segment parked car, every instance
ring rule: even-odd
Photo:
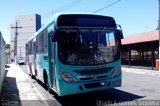
[[[20,65],[25,65],[26,63],[26,59],[21,57],[22,58],[17,58],[17,61],[16,62]]]

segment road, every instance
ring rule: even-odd
[[[136,71],[130,71],[127,69],[123,69],[124,71],[122,72],[123,78],[122,83],[122,87],[112,89],[101,91],[89,93],[74,95],[62,97],[60,97],[55,94],[49,94],[45,89],[42,83],[33,79],[32,82],[33,84],[40,93],[45,100],[47,100],[48,105],[51,106],[102,106],[110,104],[119,103],[126,103],[126,102],[138,104],[132,101],[139,100],[158,100],[160,99],[160,76],[158,72],[150,71],[151,72],[143,71],[142,72]],[[21,65],[22,70],[28,75],[29,75],[28,71],[25,65]],[[159,105],[158,106],[160,105],[160,101],[158,101]]]

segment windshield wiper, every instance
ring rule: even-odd
[[[100,41],[100,39],[105,32],[107,28],[105,27],[103,27],[103,28],[100,35],[98,35],[98,41]]]

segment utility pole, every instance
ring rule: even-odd
[[[15,32],[14,43],[14,57],[18,56],[17,55],[17,38],[18,34],[17,29],[19,28],[23,28],[21,27],[22,26],[18,27],[17,22],[16,20],[16,26],[15,27],[11,27],[11,28],[15,28]]]

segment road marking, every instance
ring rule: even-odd
[[[153,76],[159,76],[160,78],[160,72],[158,71],[150,70],[140,69],[126,68],[122,68],[122,71],[127,72],[138,74],[141,74]]]

